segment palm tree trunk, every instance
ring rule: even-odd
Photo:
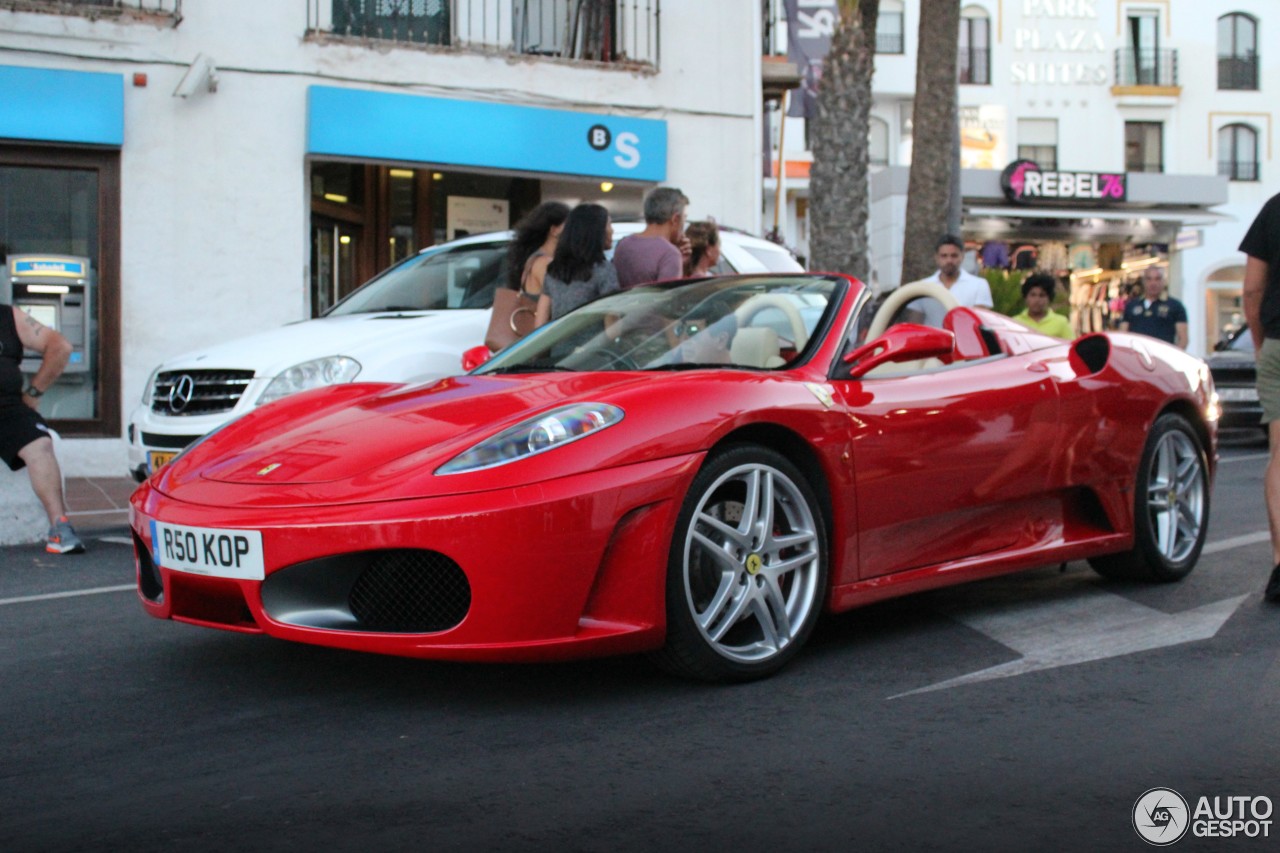
[[[915,100],[913,114],[913,141],[904,236],[902,279],[904,283],[927,276],[935,270],[935,242],[946,233],[951,185],[953,179],[952,150],[957,117],[956,110],[958,43],[960,17],[958,0],[921,0]]]
[[[875,34],[880,0],[841,0],[841,14],[825,60],[817,100],[817,110],[809,129],[813,158],[810,180],[810,269],[844,272],[865,280],[869,273],[867,221],[869,217],[868,146],[875,52]]]

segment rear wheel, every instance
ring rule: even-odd
[[[1091,558],[1090,563],[1096,571],[1109,578],[1168,582],[1182,579],[1195,567],[1206,536],[1210,497],[1207,457],[1199,435],[1188,421],[1180,415],[1169,413],[1158,418],[1150,433],[1140,461],[1135,486],[1134,549],[1125,553]]]
[[[744,681],[773,674],[791,658],[812,632],[824,600],[827,572],[826,544],[821,507],[804,475],[780,453],[761,447],[743,444],[712,457],[695,478],[680,513],[669,556],[667,587],[667,644],[655,657],[660,666],[682,676],[717,681]]]

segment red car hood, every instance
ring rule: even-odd
[[[204,479],[233,483],[271,485],[322,483],[343,480],[409,457],[434,468],[488,436],[537,413],[571,402],[597,399],[619,387],[644,380],[634,374],[583,373],[562,375],[453,377],[428,385],[372,388],[352,401],[347,393],[304,395],[263,410],[206,453],[202,447],[192,452],[190,461]]]

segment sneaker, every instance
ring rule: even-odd
[[[1267,601],[1280,603],[1280,564],[1277,564],[1272,573],[1264,592],[1264,597]]]
[[[61,516],[48,531],[46,546],[46,552],[57,554],[83,553],[86,549],[66,516]]]

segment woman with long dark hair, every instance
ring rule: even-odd
[[[508,252],[507,288],[521,291],[533,299],[541,294],[546,267],[554,254],[557,241],[570,211],[569,205],[556,201],[548,201],[537,206],[517,223],[514,236]]]
[[[539,299],[536,314],[538,325],[557,319],[575,308],[598,297],[619,290],[617,273],[603,253],[613,245],[613,230],[608,210],[599,204],[584,203],[577,206],[570,212],[545,275],[543,292]]]

